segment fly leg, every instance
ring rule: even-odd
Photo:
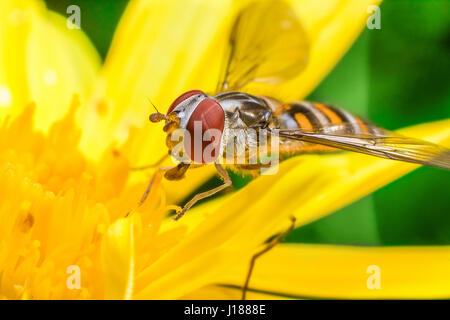
[[[253,255],[250,262],[249,268],[243,288],[242,293],[242,300],[246,300],[246,293],[248,289],[249,283],[254,266],[257,258],[259,257],[270,250],[283,240],[286,236],[288,234],[294,229],[296,218],[293,216],[290,217],[291,221],[291,224],[289,228],[274,238],[262,249],[258,252]]]
[[[136,167],[130,167],[130,170],[135,171],[139,171],[148,169],[157,167],[161,164],[168,158],[169,154],[166,154],[154,163],[147,165]]]
[[[161,174],[165,171],[165,177],[169,179],[170,180],[178,180],[182,178],[189,167],[189,164],[181,163],[176,166],[168,167],[159,167],[153,175],[150,181],[137,206],[134,210],[135,210],[143,205],[147,198],[150,192],[155,180],[157,176],[157,175]],[[127,217],[130,213],[131,211],[124,216]]]
[[[188,202],[184,206],[181,211],[177,212],[177,215],[172,219],[176,220],[179,220],[186,212],[188,210],[198,201],[213,195],[231,186],[232,182],[227,172],[220,164],[215,162],[215,166],[219,174],[224,181],[225,182],[221,185],[213,189],[197,194]]]

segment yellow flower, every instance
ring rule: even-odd
[[[250,258],[268,238],[288,227],[290,215],[295,215],[299,226],[324,216],[362,197],[414,169],[416,165],[374,158],[359,154],[311,155],[292,158],[281,165],[277,175],[260,177],[238,192],[206,202],[192,209],[187,216],[176,223],[165,217],[167,205],[183,198],[213,174],[210,168],[192,170],[182,182],[166,183],[158,176],[144,205],[130,215],[146,186],[148,173],[130,173],[129,166],[151,163],[166,152],[160,125],[145,125],[149,111],[148,96],[159,106],[167,106],[182,91],[194,88],[212,91],[215,87],[224,53],[227,32],[236,14],[248,1],[193,1],[188,6],[182,1],[131,1],[122,18],[103,67],[95,50],[80,30],[67,28],[65,19],[47,10],[42,1],[8,0],[0,3],[0,112],[2,119],[0,135],[0,297],[12,299],[134,298],[138,299],[215,298],[240,298],[240,290],[229,286],[242,286]],[[448,269],[449,247],[391,248],[364,248],[281,244],[259,260],[250,284],[253,290],[248,298],[274,298],[270,293],[293,297],[347,297],[351,298],[428,297],[450,297]],[[272,89],[287,100],[304,98],[346,52],[365,24],[367,6],[378,1],[331,1],[319,6],[315,0],[292,1],[292,5],[302,19],[311,42],[311,60],[306,70],[286,85]],[[446,144],[450,142],[450,120],[404,128],[404,134]],[[378,263],[386,275],[382,290],[369,291],[366,287],[366,267]]]

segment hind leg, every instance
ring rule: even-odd
[[[281,233],[273,239],[261,250],[253,255],[250,262],[249,268],[243,288],[242,295],[242,300],[246,300],[246,293],[248,289],[250,278],[255,265],[256,259],[260,257],[262,255],[270,250],[283,240],[289,232],[290,233],[294,228],[296,219],[294,218],[296,217],[291,216],[291,224],[289,228],[285,231]]]

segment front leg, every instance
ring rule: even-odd
[[[197,194],[188,202],[186,204],[182,209],[173,219],[178,220],[198,201],[213,195],[231,186],[232,182],[226,170],[218,163],[214,163],[217,170],[219,174],[224,181],[225,182],[221,185],[213,189]]]
[[[156,170],[151,179],[146,189],[138,203],[136,208],[126,213],[125,217],[129,216],[131,212],[135,211],[137,209],[143,205],[147,198],[150,192],[156,178],[160,174],[165,173],[165,177],[170,180],[178,180],[182,178],[187,170],[189,168],[190,164],[181,163],[176,166],[168,167],[161,167]]]
[[[155,162],[151,164],[142,166],[134,167],[130,167],[130,170],[133,171],[138,171],[150,169],[159,167],[165,160],[169,158],[170,153],[168,153]]]

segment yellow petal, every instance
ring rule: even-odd
[[[237,300],[241,299],[242,293],[242,289],[216,285],[210,285],[212,286],[207,286],[193,292],[181,298],[187,300]],[[269,293],[248,291],[246,295],[246,300],[280,300],[289,299],[289,298]]]
[[[414,169],[417,165],[388,160],[355,153],[343,153],[336,155],[310,155],[293,158],[280,165],[279,172],[275,175],[260,177],[229,197],[221,204],[205,205],[203,213],[204,219],[188,219],[189,215],[196,214],[195,210],[190,211],[185,218],[181,219],[177,224],[194,224],[195,228],[177,245],[154,264],[145,269],[137,277],[136,298],[151,298],[161,294],[165,297],[181,297],[208,284],[216,283],[219,276],[227,272],[227,268],[236,261],[249,260],[253,251],[271,235],[287,228],[289,224],[289,216],[296,215],[298,226],[322,217],[364,196]],[[424,138],[431,141],[450,143],[450,119],[411,127],[400,132],[411,136]]]
[[[0,114],[19,114],[30,100],[37,103],[35,118],[36,127],[46,130],[53,121],[62,117],[67,111],[71,97],[74,93],[78,93],[83,101],[90,92],[97,72],[100,65],[100,59],[94,48],[82,31],[68,28],[66,18],[47,10],[43,1],[33,1],[29,0],[11,1],[1,1],[0,8],[0,70]]]
[[[300,75],[286,83],[273,86],[266,86],[258,84],[253,85],[248,88],[254,92],[277,97],[286,101],[296,100],[305,98],[333,68],[353,43],[366,25],[366,22],[369,16],[368,7],[372,5],[378,5],[382,0],[326,0],[322,1],[310,0],[290,0],[291,5],[295,10],[307,33],[310,44],[310,58],[307,67]]]
[[[253,289],[300,297],[346,298],[367,299],[412,299],[425,298],[429,299],[450,297],[450,275],[448,271],[450,267],[450,246],[412,247],[355,247],[324,245],[281,244],[258,259],[249,285]],[[248,264],[238,264],[218,281],[232,285],[242,286],[248,270]]]
[[[367,11],[369,6],[381,4],[381,0],[330,0],[322,1],[306,0],[298,1],[292,0],[295,8],[309,35],[311,45],[310,60],[306,69],[296,78],[281,88],[280,96],[284,96],[287,100],[303,98],[307,96],[334,67],[350,47],[362,31],[365,26],[369,15]]]
[[[223,196],[199,203],[191,209],[189,210],[189,214],[185,215],[182,220],[176,223],[173,223],[173,219],[169,218],[163,220],[161,227],[161,231],[166,231],[175,228],[179,227],[180,223],[188,227],[187,232],[194,230],[196,226],[203,222],[205,218],[206,218],[215,212],[226,201],[232,196],[229,194]]]
[[[110,225],[106,234],[102,242],[102,263],[104,272],[105,290],[105,299],[129,299],[132,297],[134,281],[134,237],[133,232],[134,224],[133,217],[128,218],[122,218]]]

